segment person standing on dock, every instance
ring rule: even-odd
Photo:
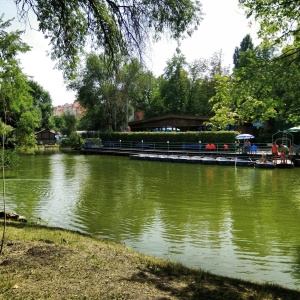
[[[273,142],[272,147],[272,161],[276,163],[277,163],[278,151],[278,144],[277,146],[276,142]]]
[[[289,153],[289,148],[285,145],[281,144],[280,146],[280,150],[281,154],[280,152],[281,159],[281,163],[286,164],[287,162],[287,157]]]
[[[240,153],[241,148],[239,140],[235,140],[235,152],[239,151],[237,152]]]

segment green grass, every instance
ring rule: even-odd
[[[44,227],[39,225],[8,222],[6,237],[3,253],[0,257],[0,299],[140,299],[231,299],[300,299],[300,292],[269,284],[262,284],[214,275],[204,271],[188,268],[175,262],[144,255],[127,248],[123,245],[116,244],[74,232],[53,228]]]

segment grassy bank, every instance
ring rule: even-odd
[[[167,261],[143,255],[126,248],[126,245],[115,244],[76,233],[52,228],[47,228],[35,225],[11,222],[8,225],[3,253],[0,257],[0,299],[140,299],[158,299],[162,300],[173,299],[300,299],[300,292],[290,290],[273,285],[261,285],[249,282],[217,276],[198,270],[189,269],[171,261]]]

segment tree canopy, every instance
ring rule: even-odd
[[[265,40],[279,44],[287,43],[293,46],[282,52],[282,56],[288,56],[300,52],[300,28],[299,24],[300,14],[300,1],[298,0],[287,1],[283,0],[267,0],[263,1],[251,0],[238,0],[241,6],[246,9],[247,17],[254,17],[256,21],[258,21],[260,25],[259,36]]]
[[[162,34],[169,33],[170,37],[178,39],[191,34],[198,26],[202,17],[201,3],[197,1],[187,0],[174,1],[138,0],[69,0],[63,1],[13,0],[18,6],[20,15],[26,20],[28,11],[32,11],[37,17],[40,29],[50,41],[52,48],[52,58],[56,60],[69,79],[70,87],[77,91],[78,100],[86,109],[86,116],[77,124],[80,129],[97,130],[119,130],[126,127],[133,109],[144,111],[147,118],[169,113],[213,116],[212,120],[220,127],[247,122],[266,121],[281,118],[291,122],[299,122],[299,64],[292,64],[299,61],[300,54],[298,15],[299,0],[292,2],[270,0],[266,1],[239,0],[240,5],[247,9],[248,17],[253,16],[261,23],[260,35],[265,41],[255,48],[250,35],[246,35],[233,54],[235,68],[230,75],[229,69],[222,66],[222,51],[214,53],[209,60],[200,59],[188,64],[179,49],[172,59],[168,61],[164,72],[160,77],[156,78],[142,66],[139,59],[132,57],[141,55],[148,40],[152,37],[158,39]],[[14,75],[10,75],[21,89],[11,89],[15,95],[11,96],[6,89],[4,104],[12,106],[4,109],[12,126],[27,127],[50,127],[51,101],[49,95],[33,82],[28,81],[16,63],[15,54],[29,49],[27,45],[22,44],[17,34],[9,47],[5,47],[5,38],[1,38],[2,56],[5,62],[15,62]],[[84,56],[80,56],[87,48],[89,43],[96,51]],[[79,57],[86,57],[85,66],[81,67],[78,61]],[[9,87],[3,77],[2,90]],[[42,124],[38,117],[42,115]]]
[[[40,114],[41,121],[38,129],[51,129],[52,126],[51,119],[53,112],[52,100],[50,95],[49,92],[45,91],[42,86],[41,86],[36,82],[32,80],[29,80],[28,83],[31,89],[30,88],[30,93],[33,99],[33,106],[36,107]]]
[[[240,47],[236,47],[235,50],[233,57],[233,61],[235,68],[245,65],[246,62],[243,62],[241,58],[241,54],[246,51],[248,50],[252,50],[254,47],[250,34],[247,34],[243,39],[241,43],[240,42]]]
[[[85,124],[85,129],[94,130],[118,130],[121,128],[127,128],[129,116],[132,107],[139,108],[143,107],[150,89],[151,78],[151,74],[145,71],[141,65],[136,59],[126,60],[119,56],[116,62],[116,67],[112,69],[107,66],[107,62],[103,54],[99,55],[94,53],[86,55],[85,66],[79,73],[77,77],[71,82],[69,87],[77,92],[77,98],[81,105],[87,110],[86,115],[81,119],[81,124]]]
[[[39,30],[43,32],[46,38],[49,38],[52,46],[52,58],[58,61],[60,68],[66,71],[66,75],[70,76],[72,72],[76,68],[80,54],[84,51],[88,43],[95,49],[100,49],[108,57],[114,59],[116,54],[135,56],[140,56],[150,35],[155,39],[159,39],[162,34],[168,34],[171,38],[178,39],[191,35],[200,23],[202,14],[200,1],[184,0],[173,1],[163,0],[68,0],[62,1],[14,0],[19,9],[19,15],[28,22],[28,12],[32,11],[36,16],[39,23]]]
[[[248,62],[239,65],[229,77],[218,77],[217,93],[211,100],[215,114],[212,120],[222,127],[228,125],[241,124],[246,122],[271,121],[277,119],[282,119],[286,123],[297,123],[300,121],[299,114],[300,100],[299,87],[300,69],[298,64],[293,64],[296,55],[276,59],[283,52],[289,49],[283,49],[281,53],[276,47],[272,46],[268,43],[264,43],[252,50],[248,50],[242,53],[239,61]]]
[[[8,31],[11,21],[3,21],[0,16],[0,114],[1,122],[14,129],[14,142],[17,146],[25,148],[34,146],[36,142],[34,130],[40,127],[42,116],[45,121],[47,118],[44,113],[41,102],[37,99],[38,90],[43,94],[43,89],[26,76],[22,71],[17,58],[19,53],[26,53],[31,48],[21,40],[22,31]],[[47,106],[51,100],[49,99],[43,103]]]
[[[21,130],[16,130],[16,135],[18,139],[18,144],[22,146],[29,142],[31,143],[34,126],[32,125],[39,121],[34,110],[31,109],[32,99],[30,93],[30,87],[27,82],[27,77],[22,73],[17,56],[20,53],[25,53],[30,49],[28,45],[22,42],[21,37],[21,31],[16,31],[8,32],[7,28],[11,25],[10,21],[3,21],[1,16],[0,19],[0,112],[1,122],[14,128],[18,128]]]

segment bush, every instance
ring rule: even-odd
[[[60,144],[60,148],[68,148],[77,149],[81,149],[83,146],[84,141],[81,135],[76,133],[72,133],[70,137],[66,138],[62,138]]]
[[[89,142],[90,144],[94,146],[95,145],[101,145],[101,139],[99,138],[87,138],[86,137],[85,142]]]

